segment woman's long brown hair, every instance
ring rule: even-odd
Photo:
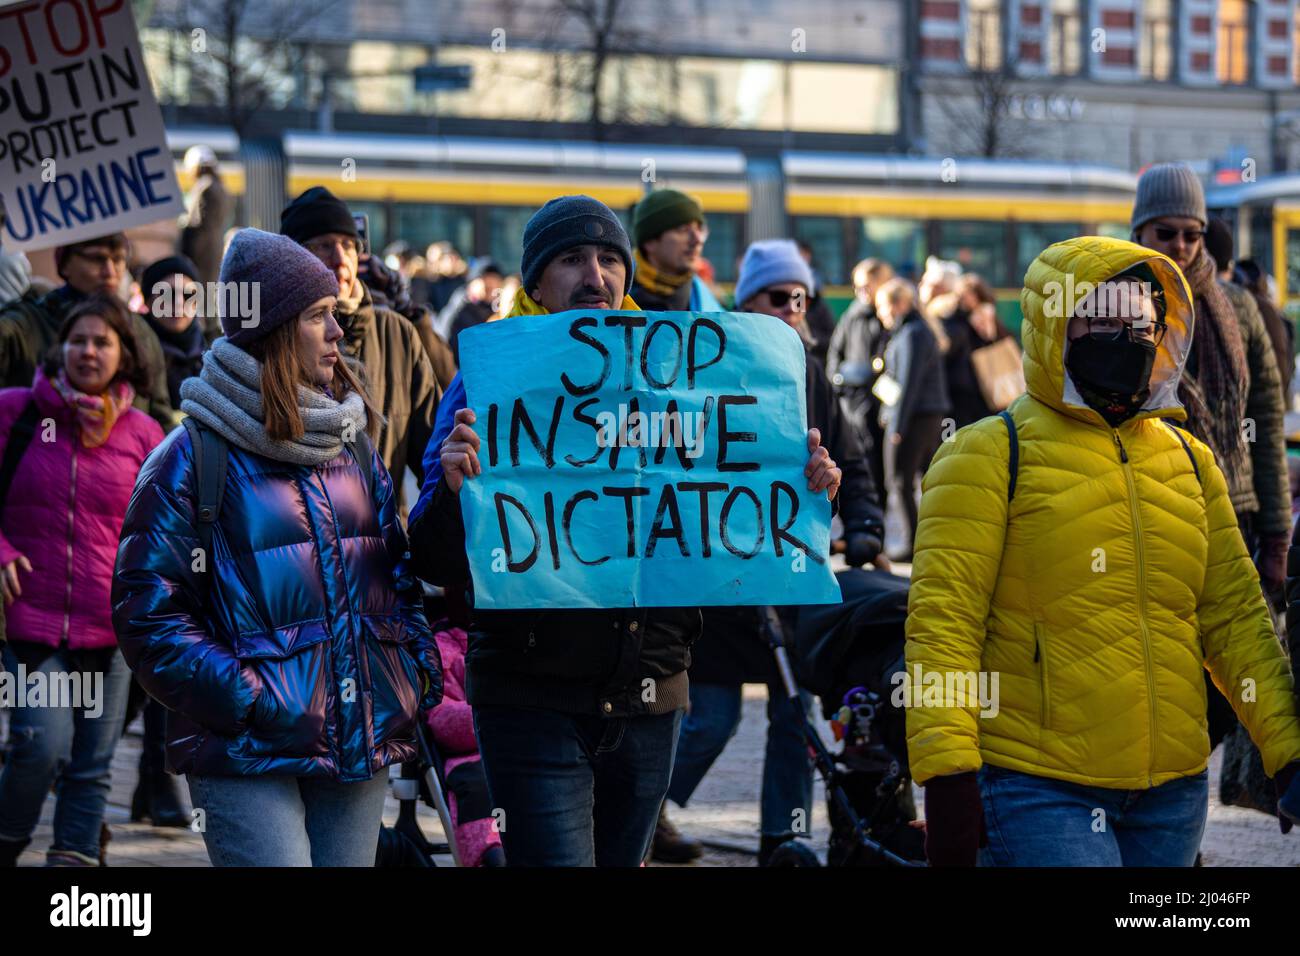
[[[299,384],[313,387],[298,353],[298,322],[292,321],[280,325],[265,337],[249,345],[248,352],[261,363],[261,387],[265,416],[265,429],[271,440],[292,441],[301,438],[305,431],[298,402],[297,389]],[[334,377],[330,387],[335,399],[341,402],[353,391],[360,396],[367,411],[367,434],[374,441],[385,420],[362,384],[340,353],[340,359],[335,365]]]

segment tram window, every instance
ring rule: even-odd
[[[525,225],[536,211],[534,207],[516,207],[494,206],[487,210],[489,255],[504,267],[512,271],[517,270],[522,254],[522,236]]]
[[[1132,231],[1129,223],[1111,222],[1098,224],[1096,234],[1103,237],[1132,241],[1131,240]]]
[[[879,217],[869,217],[862,220],[855,262],[867,258],[875,258],[887,261],[897,272],[917,271],[925,260],[925,234],[924,223],[919,220]]]
[[[1079,223],[1033,222],[1021,222],[1016,224],[1016,258],[1015,269],[1012,277],[1017,285],[1027,271],[1030,265],[1045,248],[1055,243],[1078,237],[1082,232]]]
[[[810,246],[813,251],[813,265],[823,283],[837,285],[846,283],[848,268],[845,261],[844,220],[838,217],[797,217],[794,221],[794,234],[796,238]]]
[[[976,272],[995,287],[1006,287],[1012,285],[1008,276],[1006,248],[1006,223],[999,221],[940,221],[939,226],[939,242],[935,252],[941,259],[957,261],[965,272]]]
[[[713,267],[715,281],[725,283],[735,282],[736,276],[736,261],[744,253],[743,236],[743,215],[734,213],[719,213],[706,211],[706,219],[709,231],[709,235],[704,247],[703,255]]]
[[[1286,234],[1286,297],[1288,301],[1300,296],[1300,230],[1289,229]]]
[[[464,257],[468,258],[473,253],[473,208],[468,206],[444,205],[417,203],[402,203],[394,207],[394,226],[387,240],[403,239],[422,256],[429,243],[448,241]]]

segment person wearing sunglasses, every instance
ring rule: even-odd
[[[1238,528],[1225,475],[1207,446],[1177,424],[1188,414],[1179,399],[1179,380],[1200,328],[1189,286],[1170,258],[1123,240],[1086,236],[1050,246],[1029,266],[1021,296],[1027,391],[1000,417],[988,417],[958,431],[936,454],[925,479],[907,619],[906,672],[922,676],[905,697],[911,775],[925,790],[927,857],[939,865],[1045,866],[1192,866],[1207,818],[1209,745],[1203,672],[1228,694],[1279,793],[1286,794],[1300,767],[1300,732],[1292,676]],[[920,695],[937,675],[998,674],[997,707],[974,706],[965,694]]]
[[[60,328],[73,307],[95,293],[124,298],[123,288],[129,281],[128,265],[129,244],[125,233],[115,233],[57,247],[54,253],[56,269],[64,284],[37,298],[25,296],[0,310],[0,388],[31,387],[37,370],[57,343]],[[149,415],[167,432],[178,420],[170,401],[166,373],[166,364],[160,340],[141,316],[131,312],[130,323],[141,361],[147,370],[148,387],[136,393],[135,406]]]
[[[1151,166],[1140,178],[1131,223],[1134,241],[1172,259],[1185,276],[1192,291],[1198,326],[1181,383],[1179,398],[1187,410],[1187,429],[1211,448],[1227,478],[1232,505],[1267,592],[1278,593],[1284,580],[1290,528],[1290,497],[1285,454],[1284,403],[1281,379],[1268,333],[1257,311],[1235,307],[1217,278],[1216,264],[1206,246],[1207,209],[1201,181],[1187,164],[1168,163]]]
[[[768,683],[768,726],[761,792],[759,866],[766,865],[777,847],[797,836],[807,836],[812,806],[812,768],[790,699],[785,695],[761,626],[758,607],[705,607],[702,636],[692,649],[688,711],[682,720],[667,798],[683,807],[739,726],[744,683]],[[818,430],[821,440],[843,476],[834,503],[845,530],[843,541],[832,544],[852,567],[876,562],[878,567],[889,568],[881,553],[883,522],[876,491],[859,434],[846,417],[819,360],[812,353],[804,319],[814,276],[793,241],[766,240],[753,243],[744,254],[736,287],[737,311],[775,316],[799,332],[805,344],[807,427]],[[698,843],[679,834],[662,811],[653,846],[655,860],[680,862],[697,856]],[[803,707],[812,720],[813,696],[801,691]],[[782,622],[794,623],[783,611]]]
[[[1186,429],[1210,447],[1227,480],[1230,500],[1247,550],[1253,560],[1265,592],[1279,602],[1284,583],[1290,532],[1290,488],[1286,462],[1283,389],[1272,344],[1259,312],[1236,303],[1217,276],[1218,269],[1205,240],[1208,218],[1202,184],[1192,169],[1183,163],[1152,165],[1139,180],[1131,224],[1136,242],[1168,256],[1180,267],[1191,289],[1196,316],[1196,328],[1177,396],[1187,412]],[[1216,748],[1238,725],[1231,706],[1206,675],[1210,748]]]

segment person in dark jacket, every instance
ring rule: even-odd
[[[440,324],[447,328],[446,336],[453,354],[456,367],[459,367],[459,355],[458,336],[464,330],[486,322],[496,313],[501,305],[500,297],[505,275],[501,267],[492,259],[483,259],[474,263],[468,272],[466,285],[455,292],[440,316]]]
[[[631,295],[643,309],[655,311],[721,311],[721,306],[697,272],[701,264],[703,247],[709,235],[702,205],[695,198],[676,190],[660,189],[648,194],[635,205],[632,214],[632,235],[635,245],[636,272]]]
[[[946,380],[943,355],[948,343],[939,321],[925,318],[918,309],[916,288],[897,277],[883,285],[876,297],[877,314],[884,325],[892,330],[885,357],[885,372],[894,394],[882,398],[881,420],[885,433],[885,479],[902,503],[906,522],[904,550],[894,560],[910,560],[918,515],[916,492],[918,477],[925,471],[942,438],[944,417],[950,413],[951,405]]]
[[[225,441],[228,465],[220,511],[204,532],[197,511],[201,482],[189,426],[174,430],[143,466],[123,524],[112,593],[114,628],[127,661],[145,689],[169,708],[168,766],[187,775],[193,805],[204,810],[204,839],[213,865],[374,865],[388,765],[415,759],[418,711],[436,705],[442,693],[437,645],[424,616],[420,583],[410,574],[393,481],[370,443],[379,412],[341,356],[343,333],[333,313],[339,285],[330,270],[288,238],[246,228],[235,236],[222,266],[222,282],[261,283],[261,321],[247,326],[221,307],[222,336],[205,357],[203,373],[182,384],[182,411]]]
[[[991,287],[977,274],[967,273],[957,278],[954,289],[957,303],[956,311],[941,321],[950,346],[944,356],[945,373],[952,406],[952,417],[957,429],[995,413],[985,401],[972,360],[973,352],[1014,335],[997,318],[995,296]]]
[[[346,335],[339,349],[360,377],[384,418],[377,447],[398,491],[399,512],[405,510],[402,489],[404,474],[408,466],[418,482],[422,477],[422,456],[431,432],[441,392],[425,347],[411,322],[389,309],[374,306],[370,290],[358,279],[360,246],[354,218],[346,204],[319,185],[302,193],[282,210],[280,232],[303,245],[335,273],[338,284],[337,315]]]
[[[1295,372],[1295,327],[1293,321],[1281,312],[1268,287],[1268,277],[1254,259],[1243,259],[1237,261],[1233,270],[1232,281],[1249,291],[1257,305],[1273,344],[1284,392],[1287,397],[1286,408],[1290,408],[1290,391]]]
[[[879,288],[894,276],[892,266],[881,260],[870,258],[858,263],[853,272],[855,299],[841,317],[830,342],[826,370],[849,420],[863,440],[883,512],[888,505],[884,481],[884,433],[879,421],[880,399],[870,390],[875,378],[884,368],[884,356],[889,334],[877,316],[874,299]]]
[[[183,167],[196,178],[185,198],[186,211],[183,218],[179,247],[179,253],[192,261],[198,271],[198,282],[206,289],[208,284],[217,280],[222,260],[225,232],[233,212],[233,202],[220,177],[217,159],[211,148],[202,144],[191,147],[186,154]],[[210,339],[220,335],[214,310],[208,309],[204,314],[205,333]]]
[[[140,283],[146,306],[144,319],[158,338],[166,364],[169,400],[173,408],[179,408],[181,382],[201,372],[203,355],[209,344],[206,333],[209,326],[199,317],[208,306],[196,267],[187,257],[178,255],[157,260],[143,271]],[[145,693],[133,679],[123,724],[123,734],[138,714],[143,717],[143,732],[137,784],[132,796],[130,818],[133,823],[147,819],[156,827],[186,828],[193,821],[184,808],[175,777],[166,770],[165,707]]]
[[[144,270],[140,281],[147,308],[144,318],[160,343],[164,357],[170,404],[177,409],[180,403],[180,385],[187,378],[199,374],[202,366],[202,356],[208,345],[204,332],[204,323],[199,319],[200,307],[206,307],[197,269],[185,256],[171,256],[154,262]]]
[[[424,346],[440,390],[448,386],[456,371],[455,359],[447,340],[434,329],[434,314],[427,305],[413,300],[408,277],[400,269],[391,268],[379,257],[367,253],[359,256],[358,276],[370,292],[375,309],[388,309],[400,315],[412,324]]]
[[[59,247],[55,251],[56,269],[65,284],[39,296],[29,293],[0,311],[0,387],[28,387],[45,358],[56,343],[59,331],[70,309],[89,295],[100,293],[118,295],[126,275],[129,246],[125,234],[116,233]],[[141,316],[131,314],[132,333],[140,353],[141,361],[148,372],[147,387],[138,391],[135,399],[136,407],[150,415],[167,432],[175,423],[175,414],[168,398],[165,364],[158,339]]]
[[[813,248],[806,242],[798,240],[796,245],[801,256],[808,266],[813,279],[813,284],[808,293],[809,297],[804,314],[803,324],[807,330],[812,343],[809,353],[816,357],[824,368],[827,362],[829,345],[835,329],[835,317],[822,293],[824,283],[813,262]],[[739,305],[741,299],[737,298],[735,302]]]
[[[796,836],[808,834],[812,799],[812,769],[805,742],[763,636],[757,607],[710,607],[703,610],[703,639],[695,652],[691,671],[690,708],[682,724],[668,798],[683,807],[739,726],[743,682],[768,683],[768,731],[763,773],[759,864],[764,866],[778,845]],[[877,559],[881,549],[884,520],[859,436],[844,415],[820,362],[811,353],[806,356],[806,395],[809,427],[818,430],[832,458],[840,465],[843,477],[837,501],[847,563],[857,566]],[[766,240],[751,244],[743,260],[735,292],[740,310],[779,317],[808,340],[803,307],[807,302],[813,275],[790,240]],[[662,812],[656,834],[653,856],[664,862],[684,862],[700,854],[699,844],[682,836]],[[812,718],[812,695],[802,691],[802,703]],[[790,625],[793,615],[783,614]]]
[[[12,866],[30,839],[52,785],[57,781],[57,803],[47,865],[92,866],[103,861],[101,830],[110,784],[111,767],[126,704],[129,673],[113,632],[109,594],[116,540],[136,476],[149,453],[163,438],[159,425],[132,405],[134,390],[147,382],[126,308],[116,296],[96,293],[71,308],[58,335],[61,350],[54,352],[28,388],[0,390],[0,454],[22,439],[21,421],[33,425],[0,511],[0,590],[6,612],[5,670],[25,684],[41,679],[51,689],[80,687],[83,691],[13,708],[9,752],[0,780],[0,866]]]
[[[509,865],[638,866],[646,855],[669,781],[681,714],[687,703],[690,649],[700,631],[700,608],[637,608],[476,611],[467,660],[467,690],[493,805],[505,812],[504,845]],[[606,205],[584,195],[551,199],[526,225],[523,237],[522,284],[508,321],[575,308],[638,310],[629,295],[635,268],[630,241],[616,215]],[[411,520],[412,547],[418,570],[428,581],[456,591],[469,588],[470,576],[459,496],[463,482],[481,473],[473,410],[465,406],[465,391],[459,376],[449,389],[426,458],[426,480]],[[815,432],[810,432],[809,487],[834,499],[842,475]],[[654,695],[645,695],[645,680],[653,681]]]

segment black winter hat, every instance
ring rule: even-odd
[[[173,255],[156,261],[146,267],[141,276],[140,284],[141,290],[147,301],[152,300],[153,290],[158,283],[167,281],[177,274],[183,274],[197,283],[202,283],[197,268],[189,258],[183,255]]]
[[[1215,217],[1208,223],[1204,240],[1206,248],[1215,262],[1216,268],[1220,271],[1226,269],[1233,259],[1234,245],[1231,229],[1225,221]]]
[[[584,244],[597,244],[613,249],[623,259],[626,269],[624,296],[631,289],[635,267],[630,240],[621,222],[613,211],[603,203],[587,195],[560,196],[547,202],[526,224],[523,233],[523,251],[521,261],[522,288],[527,292],[536,286],[545,268],[554,257],[567,249]]]
[[[355,222],[347,205],[323,186],[316,186],[307,190],[290,202],[281,213],[280,233],[301,244],[326,233],[338,233],[359,238]]]

